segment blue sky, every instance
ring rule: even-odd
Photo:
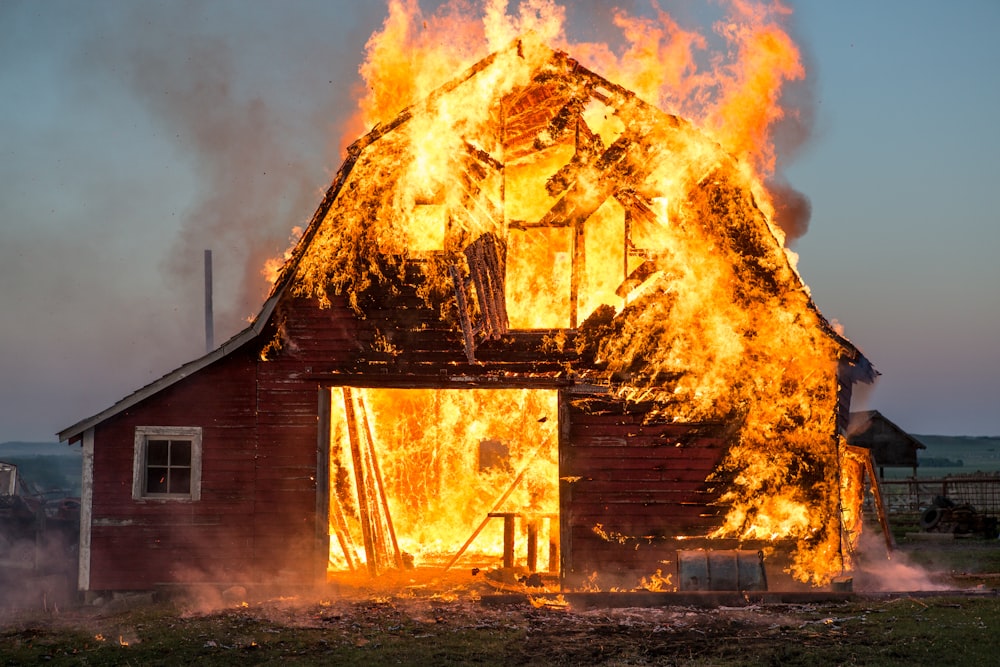
[[[382,2],[95,2],[0,1],[0,410],[0,440],[52,440],[54,432],[92,414],[203,352],[201,250],[214,248],[218,342],[237,332],[259,308],[263,295],[254,268],[286,247],[291,226],[307,223],[338,166],[339,131],[352,109],[364,42],[386,15]],[[811,141],[783,160],[789,183],[812,201],[809,232],[795,244],[800,270],[824,315],[840,323],[884,375],[855,408],[876,408],[911,433],[999,435],[1000,426],[1000,215],[993,203],[1000,163],[1000,39],[1000,4],[992,0],[955,2],[793,2],[793,33],[804,52],[815,114]],[[570,38],[589,39],[600,33],[607,8],[593,1],[567,3]],[[660,2],[686,27],[707,12],[686,2]],[[634,11],[648,11],[648,2],[625,3]]]

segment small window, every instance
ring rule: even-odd
[[[202,433],[200,427],[136,427],[133,484],[133,499],[200,500],[201,450]]]

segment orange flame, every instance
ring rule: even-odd
[[[684,28],[659,8],[653,18],[613,13],[625,47],[572,42],[565,36],[566,10],[551,0],[485,0],[477,11],[455,0],[426,17],[415,0],[390,0],[385,24],[369,39],[361,72],[365,91],[349,128],[396,128],[351,149],[357,162],[342,186],[353,194],[331,208],[296,276],[296,289],[325,301],[328,287],[351,286],[351,298],[390,271],[380,262],[423,253],[461,251],[466,240],[495,234],[506,243],[506,294],[511,329],[574,329],[589,316],[614,303],[613,334],[596,343],[595,355],[612,373],[633,377],[635,397],[657,391],[675,421],[726,420],[739,425],[739,434],[717,476],[726,486],[727,517],[713,537],[796,540],[795,577],[822,584],[847,565],[841,544],[843,477],[836,436],[838,343],[830,338],[794,267],[795,255],[784,249],[764,183],[778,167],[772,132],[789,111],[781,107],[784,86],[805,76],[800,54],[785,28],[790,12],[781,4],[731,0],[712,37]],[[430,449],[406,447],[408,435],[419,428],[411,419],[452,400],[439,391],[435,397],[366,389],[364,399],[373,414],[401,412],[393,433],[374,428],[371,439],[396,444],[386,462],[387,487],[399,489],[388,515],[404,517],[400,548],[410,554],[443,555],[461,546],[461,535],[407,511],[405,498],[420,497],[422,509],[439,502],[463,507],[462,534],[509,480],[463,475],[468,484],[441,485],[439,479],[469,468],[468,455],[448,448],[489,439],[489,433],[445,433],[453,418],[434,413],[440,429]],[[550,118],[525,120],[543,129],[523,141],[497,132],[498,116],[515,115],[529,103],[518,96],[540,69],[552,68],[550,46],[564,50],[650,103],[693,121],[634,122],[625,117],[638,106],[602,89],[586,96],[535,83],[538,92],[580,105],[578,133],[560,133]],[[648,166],[626,204],[618,196],[599,199],[575,238],[571,227],[540,224],[567,196],[559,178],[571,166],[578,201],[600,192],[602,175],[590,163],[574,164],[582,140],[599,154],[639,127],[649,135],[634,160]],[[346,413],[334,421],[332,478],[343,480],[339,504],[356,503],[364,483],[352,465],[369,466],[351,450],[350,428],[362,430]],[[491,430],[504,431],[507,411],[477,400],[474,407],[447,407],[449,416],[475,409]],[[558,471],[551,450],[543,504],[524,496],[519,501],[551,510]],[[448,276],[431,266],[423,296],[447,291]],[[448,86],[459,70],[487,61],[463,82],[460,95]],[[477,155],[475,188],[456,186],[469,176],[469,153]],[[409,457],[424,457],[421,478],[408,478]],[[360,528],[345,524],[330,529],[357,543]],[[513,461],[529,456],[522,440],[515,439]],[[633,286],[622,276],[641,274]]]
[[[784,84],[806,77],[800,52],[784,26],[792,11],[777,2],[758,3],[747,0],[728,0],[728,14],[714,25],[714,31],[723,41],[722,49],[709,51],[710,40],[696,30],[685,30],[667,12],[657,9],[655,18],[633,16],[621,8],[614,12],[614,22],[626,46],[618,53],[605,43],[573,42],[565,36],[566,9],[549,0],[529,0],[516,5],[514,14],[505,0],[486,0],[479,17],[462,1],[447,2],[433,16],[425,16],[416,0],[390,0],[383,28],[368,40],[365,62],[359,68],[365,83],[358,114],[349,124],[350,129],[370,128],[393,119],[402,109],[422,99],[460,71],[526,33],[534,33],[540,41],[572,54],[584,64],[636,93],[641,98],[667,111],[690,119],[720,142],[725,150],[751,165],[762,181],[775,173],[775,152],[771,129],[788,112],[780,105]]]
[[[276,282],[282,269],[291,257],[294,250],[303,233],[303,229],[296,225],[292,230],[289,240],[289,246],[283,253],[281,257],[268,258],[260,274],[272,285]]]

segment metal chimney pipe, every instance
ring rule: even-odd
[[[211,352],[214,348],[214,327],[213,304],[212,252],[210,249],[205,249],[204,254],[205,296],[205,323],[206,353]]]

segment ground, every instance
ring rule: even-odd
[[[996,541],[964,541],[957,543],[904,544],[899,558],[920,559],[935,572],[928,583],[949,588],[939,592],[830,594],[825,601],[740,601],[722,606],[700,606],[687,599],[652,607],[588,607],[572,596],[544,595],[525,589],[500,590],[481,576],[458,573],[447,577],[409,578],[382,582],[385,586],[355,581],[310,594],[258,596],[238,588],[219,595],[187,595],[160,602],[149,596],[123,596],[88,605],[9,612],[0,621],[0,665],[37,663],[109,665],[236,664],[354,664],[627,665],[650,664],[680,665],[949,664],[992,664],[1000,624],[1000,597],[997,593],[1000,547]]]

